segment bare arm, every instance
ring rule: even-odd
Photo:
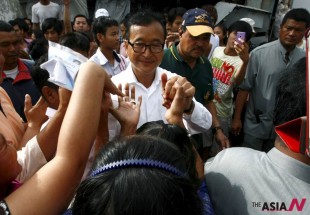
[[[26,125],[26,130],[24,134],[21,142],[19,145],[19,149],[25,146],[28,141],[33,137],[38,134],[43,123],[47,120],[47,116],[45,114],[47,107],[47,105],[42,96],[34,106],[32,106],[31,101],[31,97],[27,94],[25,97],[25,106],[24,111],[28,122]]]
[[[72,29],[70,15],[70,0],[63,0],[64,6],[64,15],[63,13],[64,21],[63,19],[64,25],[64,30],[65,34],[72,32]]]
[[[113,84],[108,76],[101,67],[91,62],[81,65],[72,95],[63,123],[61,127],[56,155],[52,160],[43,167],[21,187],[6,198],[5,199],[10,209],[12,214],[61,214],[67,207],[73,196],[75,190],[78,185],[83,174],[86,162],[94,140],[99,122],[100,112],[100,105],[97,104],[102,98],[104,90],[121,95],[122,94]]]
[[[51,119],[47,125],[37,136],[37,140],[40,147],[47,161],[50,161],[54,156],[56,152],[58,139],[60,130],[67,108],[70,99],[71,93],[72,92],[63,88],[59,88],[60,104],[57,111],[53,117]]]
[[[239,90],[239,91],[236,98],[235,107],[235,111],[231,129],[233,134],[236,135],[238,135],[240,132],[242,127],[241,116],[242,112],[248,97],[249,91],[243,90]]]
[[[241,67],[235,77],[235,83],[238,85],[240,85],[244,79],[246,72],[247,67],[249,60],[249,47],[247,43],[243,42],[240,44],[235,41],[235,46],[234,46],[236,51],[243,62],[242,66]]]
[[[214,134],[215,136],[215,138],[218,144],[220,145],[221,149],[224,149],[230,147],[230,144],[228,139],[223,132],[223,130],[221,129],[217,129]],[[206,105],[207,108],[210,112],[212,116],[212,126],[213,128],[217,128],[221,126],[217,116],[217,113],[216,108],[213,102],[214,101],[209,101]]]
[[[184,123],[183,124],[183,119],[184,105],[183,107],[184,94],[183,87],[178,87],[180,88],[177,88],[175,96],[171,104],[171,106],[166,112],[165,117],[168,123],[171,124],[177,125],[185,129],[186,129]],[[194,146],[192,146],[194,152],[196,156],[196,169],[198,177],[201,181],[204,177],[204,165],[202,160],[199,154]]]

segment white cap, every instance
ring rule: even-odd
[[[254,27],[255,23],[255,21],[253,19],[249,18],[243,18],[239,20],[244,21],[251,25],[252,29],[252,32],[255,33]]]
[[[106,9],[102,8],[98,9],[95,13],[95,18],[102,17],[100,16],[108,17],[109,15],[108,11]]]

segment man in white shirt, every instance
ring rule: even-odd
[[[88,60],[94,62],[100,65],[108,72],[110,76],[114,76],[127,68],[128,62],[124,56],[117,54],[115,50],[119,49],[120,42],[119,41],[119,26],[116,20],[109,17],[100,16],[94,20],[93,25],[93,30],[94,38],[98,46],[96,53]]]
[[[32,15],[33,29],[39,29],[46,18],[57,18],[58,20],[62,20],[62,11],[60,5],[59,5],[55,3],[49,1],[51,0],[40,0],[38,3],[32,6]]]
[[[175,94],[176,88],[180,87],[184,90],[185,96],[184,102],[182,108],[184,113],[183,120],[190,134],[200,133],[207,130],[211,126],[212,118],[210,112],[193,98],[195,91],[194,87],[185,78],[158,67],[163,57],[163,51],[165,39],[165,26],[162,21],[161,16],[150,11],[141,11],[131,16],[128,23],[128,33],[125,42],[125,48],[127,52],[130,63],[126,70],[119,74],[112,77],[112,80],[116,86],[121,83],[123,87],[128,83],[135,88],[135,98],[142,96],[142,102],[140,110],[140,118],[137,128],[146,122],[161,120],[166,122],[165,118],[166,108],[170,107],[171,100],[173,100]],[[115,119],[111,117],[109,123],[110,139],[119,134],[120,125]]]

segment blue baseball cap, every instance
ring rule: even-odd
[[[192,36],[198,36],[202,34],[207,33],[214,34],[213,29],[212,22],[213,24],[211,16],[205,10],[198,8],[194,8],[196,9],[191,9],[186,12],[183,16],[183,21],[182,26],[185,26],[186,28]]]

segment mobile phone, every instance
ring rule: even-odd
[[[239,40],[239,38],[243,40],[244,42],[246,38],[246,33],[244,32],[239,32],[238,30],[237,34],[236,43],[237,41],[240,45],[241,43]]]

